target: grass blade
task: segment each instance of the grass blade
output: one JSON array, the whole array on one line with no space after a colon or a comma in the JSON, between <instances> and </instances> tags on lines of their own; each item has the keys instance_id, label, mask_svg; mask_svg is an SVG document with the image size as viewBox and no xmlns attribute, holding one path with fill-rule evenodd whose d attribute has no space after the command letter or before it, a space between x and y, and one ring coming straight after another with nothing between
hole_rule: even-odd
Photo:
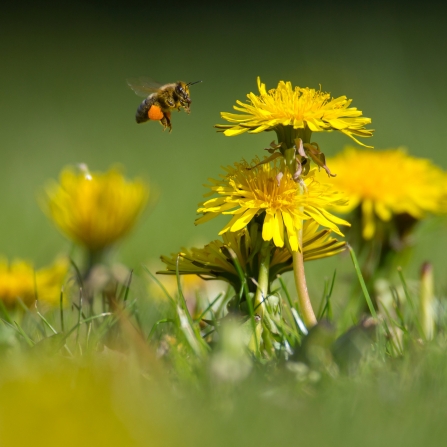
<instances>
[{"instance_id":1,"label":"grass blade","mask_svg":"<svg viewBox=\"0 0 447 447\"><path fill-rule=\"evenodd\" d=\"M350 253L351 258L358 278L360 284L366 301L371 314L373 318L377 320L377 314L372 302L364 280L361 271L359 264L354 251L352 247L347 243L347 247Z\"/></svg>"}]
</instances>

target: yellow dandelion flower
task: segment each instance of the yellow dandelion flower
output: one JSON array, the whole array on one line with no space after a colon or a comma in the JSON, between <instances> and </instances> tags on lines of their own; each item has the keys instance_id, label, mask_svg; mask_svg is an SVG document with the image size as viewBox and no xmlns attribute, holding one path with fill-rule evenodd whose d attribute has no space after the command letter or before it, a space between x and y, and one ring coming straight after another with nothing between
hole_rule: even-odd
<instances>
[{"instance_id":1,"label":"yellow dandelion flower","mask_svg":"<svg viewBox=\"0 0 447 447\"><path fill-rule=\"evenodd\" d=\"M374 236L376 229L376 219L387 222L395 215L408 214L417 220L421 219L428 213L439 213L444 211L445 190L447 177L445 172L428 160L409 156L403 148L380 151L358 150L352 147L347 147L344 151L327 161L337 173L337 177L330 180L332 184L349 198L349 206L337 210L342 213L346 213L360 206L362 216L363 238L370 239Z\"/></svg>"},{"instance_id":2,"label":"yellow dandelion flower","mask_svg":"<svg viewBox=\"0 0 447 447\"><path fill-rule=\"evenodd\" d=\"M280 81L277 87L267 91L265 84L257 78L259 95L252 93L247 94L248 103L237 101L238 106L232 107L242 114L222 112L220 116L234 125L217 125L216 127L224 130L225 136L234 136L246 132L257 133L276 129L280 126L290 126L294 129L307 129L312 132L331 131L335 130L344 133L359 144L364 145L354 137L372 137L372 130L365 129L365 125L371 122L370 118L362 117L362 112L353 107L349 107L352 101L345 96L334 98L328 93L310 88L292 87L291 82Z\"/></svg>"},{"instance_id":3,"label":"yellow dandelion flower","mask_svg":"<svg viewBox=\"0 0 447 447\"><path fill-rule=\"evenodd\" d=\"M238 232L227 232L222 235L222 240L215 240L201 248L182 249L179 254L173 254L169 257L161 255L161 259L166 265L166 270L157 272L161 274L175 275L178 255L179 257L179 274L185 275L192 274L206 278L224 280L232 284L238 284L240 280L229 250L232 250L244 272L250 276L255 273L251 264L254 260L253 253L256 248L256 241L252 240L248 230L245 228ZM312 219L305 222L303 228L303 253L305 262L335 255L345 250L345 241L339 241L331 236L331 231L327 229L321 231L317 222ZM292 255L286 247L279 248L272 245L273 251L270 264L270 280L273 281L278 275L293 270Z\"/></svg>"},{"instance_id":4,"label":"yellow dandelion flower","mask_svg":"<svg viewBox=\"0 0 447 447\"><path fill-rule=\"evenodd\" d=\"M145 207L149 193L148 185L140 179L128 181L116 167L105 173L90 173L85 169L75 170L71 168L65 168L60 175L59 183L53 182L46 187L46 200L44 206L49 215L59 229L72 240L87 247L91 251L101 250L118 240L129 232Z\"/></svg>"},{"instance_id":5,"label":"yellow dandelion flower","mask_svg":"<svg viewBox=\"0 0 447 447\"><path fill-rule=\"evenodd\" d=\"M226 174L222 175L220 180L209 179L213 183L208 187L219 196L200 204L197 212L205 214L196 221L196 225L205 222L221 214L226 214L234 216L219 234L223 234L228 231L236 232L242 229L253 219L257 216L264 215L263 222L262 236L265 241L272 240L277 247L283 247L287 236L292 251L298 251L298 232L302 227L302 220L313 219L322 226L330 229L336 233L342 235L337 225L350 225L346 221L338 218L326 210L329 206L344 205L345 199L329 184L320 183L314 178L315 169L304 179L304 193L300 195L300 185L295 182L289 172L282 174L280 162L276 161L261 164L257 157L250 166L245 160L225 168Z\"/></svg>"},{"instance_id":6,"label":"yellow dandelion flower","mask_svg":"<svg viewBox=\"0 0 447 447\"><path fill-rule=\"evenodd\" d=\"M4 258L0 258L0 298L8 307L13 306L20 298L26 305L31 305L37 298L42 301L54 304L59 303L61 289L68 270L69 264L67 259L63 258L56 260L53 265L37 270L34 269L32 263L22 260L16 260L9 262Z\"/></svg>"},{"instance_id":7,"label":"yellow dandelion flower","mask_svg":"<svg viewBox=\"0 0 447 447\"><path fill-rule=\"evenodd\" d=\"M23 260L16 260L10 263L5 259L0 259L0 297L5 304L10 305L14 304L18 298L20 298L27 303L35 299L35 275L33 265Z\"/></svg>"}]
</instances>

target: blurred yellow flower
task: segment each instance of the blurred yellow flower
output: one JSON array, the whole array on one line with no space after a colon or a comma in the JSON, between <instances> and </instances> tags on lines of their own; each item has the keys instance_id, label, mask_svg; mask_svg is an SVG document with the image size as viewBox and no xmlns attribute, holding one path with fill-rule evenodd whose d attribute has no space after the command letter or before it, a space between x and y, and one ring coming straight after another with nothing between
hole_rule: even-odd
<instances>
[{"instance_id":1,"label":"blurred yellow flower","mask_svg":"<svg viewBox=\"0 0 447 447\"><path fill-rule=\"evenodd\" d=\"M16 260L9 262L4 258L0 258L0 299L8 306L12 306L16 303L17 299L21 299L26 305L31 306L36 299L52 304L58 304L60 299L61 289L63 285L69 266L68 260L64 258L57 259L52 265L38 270L35 270L32 264L23 260Z\"/></svg>"},{"instance_id":2,"label":"blurred yellow flower","mask_svg":"<svg viewBox=\"0 0 447 447\"><path fill-rule=\"evenodd\" d=\"M116 167L105 173L89 173L87 168L76 170L68 166L60 175L59 183L53 182L46 187L46 200L45 207L49 215L61 231L74 241L85 246L92 251L98 251L112 244L129 232L145 207L149 194L149 188L145 182L139 179L128 181Z\"/></svg>"},{"instance_id":3,"label":"blurred yellow flower","mask_svg":"<svg viewBox=\"0 0 447 447\"><path fill-rule=\"evenodd\" d=\"M402 148L381 151L359 150L348 146L344 151L327 161L338 175L329 181L349 198L349 206L336 209L341 213L347 213L357 207L361 208L363 232L363 239L370 239L374 236L376 229L376 219L383 221L389 221L394 215L407 214L418 220L424 217L427 212L438 213L445 211L445 202L447 179L446 173L427 159L420 159L407 155L406 151Z\"/></svg>"},{"instance_id":4,"label":"blurred yellow flower","mask_svg":"<svg viewBox=\"0 0 447 447\"><path fill-rule=\"evenodd\" d=\"M206 195L215 193L219 196L200 204L197 212L205 214L196 220L196 225L205 222L221 214L234 215L230 221L219 234L223 234L228 231L236 232L242 229L256 216L264 215L263 222L262 236L265 241L272 240L277 247L283 247L287 236L292 251L298 251L298 232L302 227L302 220L313 219L322 226L328 228L338 234L342 235L337 225L349 225L349 223L335 216L327 211L328 206L344 205L347 200L329 184L320 183L314 178L315 170L311 171L307 177L303 179L304 193L300 193L301 186L294 181L288 171L283 174L278 160L268 163L260 164L260 160L256 157L250 166L245 160L225 168L226 174L221 175L221 180L208 179L213 183L209 187L212 192Z\"/></svg>"},{"instance_id":5,"label":"blurred yellow flower","mask_svg":"<svg viewBox=\"0 0 447 447\"><path fill-rule=\"evenodd\" d=\"M330 94L319 90L297 87L293 88L291 82L280 81L277 87L267 91L265 85L257 78L259 95L252 93L247 94L248 103L237 101L238 106L232 107L243 114L222 112L220 116L234 125L217 125L216 128L224 129L224 134L228 136L238 135L245 132L256 133L277 128L279 126L291 126L295 129L303 129L307 128L312 132L330 131L337 130L347 135L359 144L363 145L354 137L371 137L373 131L365 129L365 125L371 122L370 118L362 117L362 112L353 107L349 107L352 101L344 96L332 99Z\"/></svg>"},{"instance_id":6,"label":"blurred yellow flower","mask_svg":"<svg viewBox=\"0 0 447 447\"><path fill-rule=\"evenodd\" d=\"M227 232L222 235L222 240L215 240L201 248L182 249L179 254L173 254L169 257L161 255L161 259L166 265L166 270L157 272L161 274L176 275L177 258L179 255L179 274L193 274L209 279L217 279L224 280L236 285L240 280L229 250L232 250L244 272L250 275L254 274L251 264L254 258L253 254L257 245L250 235L248 230L245 228L238 232ZM337 240L330 235L330 230L319 230L318 223L311 219L304 222L303 230L303 252L305 261L319 259L337 254L345 250L345 242ZM279 248L272 246L273 250L270 265L270 280L273 281L278 275L292 270L292 255L286 247Z\"/></svg>"}]
</instances>

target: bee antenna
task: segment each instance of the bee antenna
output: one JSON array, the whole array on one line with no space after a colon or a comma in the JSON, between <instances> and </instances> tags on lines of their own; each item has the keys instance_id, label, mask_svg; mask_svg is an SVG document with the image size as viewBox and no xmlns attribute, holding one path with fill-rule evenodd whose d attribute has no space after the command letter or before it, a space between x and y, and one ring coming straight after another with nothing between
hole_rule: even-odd
<instances>
[{"instance_id":1,"label":"bee antenna","mask_svg":"<svg viewBox=\"0 0 447 447\"><path fill-rule=\"evenodd\" d=\"M188 86L193 85L199 83L203 82L204 81L200 80L199 81L191 82L186 85Z\"/></svg>"}]
</instances>

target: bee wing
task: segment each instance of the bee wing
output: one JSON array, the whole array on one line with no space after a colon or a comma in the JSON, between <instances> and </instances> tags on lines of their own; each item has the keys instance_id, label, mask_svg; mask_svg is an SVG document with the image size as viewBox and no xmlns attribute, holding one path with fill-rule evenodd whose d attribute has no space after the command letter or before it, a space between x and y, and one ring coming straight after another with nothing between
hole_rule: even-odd
<instances>
[{"instance_id":1,"label":"bee wing","mask_svg":"<svg viewBox=\"0 0 447 447\"><path fill-rule=\"evenodd\" d=\"M158 90L164 84L161 84L148 77L140 77L138 78L131 78L127 79L127 83L132 90L139 96L146 97Z\"/></svg>"}]
</instances>

